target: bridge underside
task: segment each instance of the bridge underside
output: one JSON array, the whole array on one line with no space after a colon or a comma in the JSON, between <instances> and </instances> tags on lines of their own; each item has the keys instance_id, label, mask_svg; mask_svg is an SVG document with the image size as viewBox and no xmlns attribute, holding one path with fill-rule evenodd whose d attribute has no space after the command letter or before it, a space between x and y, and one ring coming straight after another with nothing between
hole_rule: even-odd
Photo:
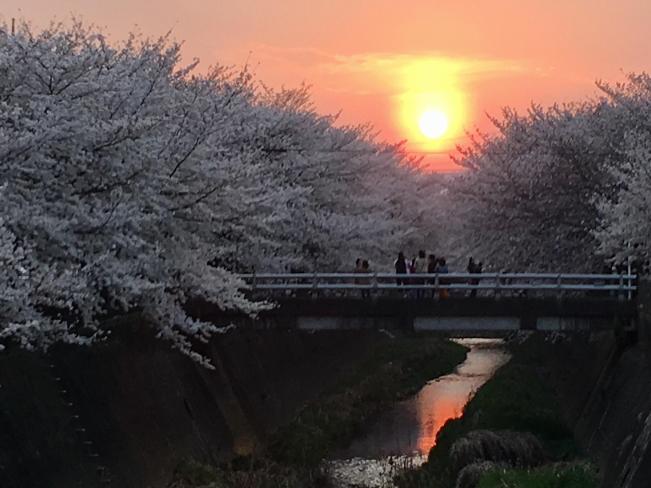
<instances>
[{"instance_id":1,"label":"bridge underside","mask_svg":"<svg viewBox=\"0 0 651 488\"><path fill-rule=\"evenodd\" d=\"M257 321L259 325L305 329L305 330L393 328L438 331L453 335L491 335L519 330L566 330L603 330L630 327L634 325L636 310L634 301L620 301L616 299L592 298L561 299L553 298L450 298L445 300L392 298L384 297L364 299L352 298L293 298L278 300L276 308L261 315Z\"/></svg>"}]
</instances>

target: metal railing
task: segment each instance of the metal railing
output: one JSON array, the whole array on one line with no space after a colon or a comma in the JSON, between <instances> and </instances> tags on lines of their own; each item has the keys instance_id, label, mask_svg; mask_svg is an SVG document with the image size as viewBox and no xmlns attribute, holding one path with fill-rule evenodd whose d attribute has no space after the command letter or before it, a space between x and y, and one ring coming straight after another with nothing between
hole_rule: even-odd
<instances>
[{"instance_id":1,"label":"metal railing","mask_svg":"<svg viewBox=\"0 0 651 488\"><path fill-rule=\"evenodd\" d=\"M269 294L286 292L311 291L316 293L329 291L336 292L340 295L357 290L367 293L373 292L377 294L399 291L428 290L435 292L445 291L459 293L475 290L475 293L499 295L504 294L521 295L529 293L562 295L566 293L625 298L630 300L636 289L636 275L628 274L564 274L542 273L483 273L479 274L463 273L405 274L385 273L254 273L239 275L251 289Z\"/></svg>"}]
</instances>

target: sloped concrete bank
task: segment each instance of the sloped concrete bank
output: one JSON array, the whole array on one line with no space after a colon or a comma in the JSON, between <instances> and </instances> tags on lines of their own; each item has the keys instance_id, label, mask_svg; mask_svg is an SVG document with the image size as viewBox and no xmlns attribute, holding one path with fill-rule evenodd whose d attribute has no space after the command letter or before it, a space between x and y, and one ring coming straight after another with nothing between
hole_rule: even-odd
<instances>
[{"instance_id":1,"label":"sloped concrete bank","mask_svg":"<svg viewBox=\"0 0 651 488\"><path fill-rule=\"evenodd\" d=\"M58 347L46 356L16 350L0 354L0 484L3 488L116 486L137 488L166 486L178 461L189 458L208 463L251 450L258 440L290 418L305 403L333 384L369 350L388 338L380 333L368 331L331 331L316 333L293 331L235 331L216 338L204 350L215 366L215 371L206 370L154 338L146 328L131 329L108 342L91 348Z\"/></svg>"},{"instance_id":2,"label":"sloped concrete bank","mask_svg":"<svg viewBox=\"0 0 651 488\"><path fill-rule=\"evenodd\" d=\"M582 444L592 457L598 460L603 472L603 487L622 488L649 488L651 484L651 352L648 348L639 346L626 349L617 359L596 387L589 402L576 423L576 432Z\"/></svg>"},{"instance_id":3,"label":"sloped concrete bank","mask_svg":"<svg viewBox=\"0 0 651 488\"><path fill-rule=\"evenodd\" d=\"M601 467L603 488L649 488L651 484L651 344L650 340L651 322L651 282L643 279L639 284L637 300L638 311L637 332L634 337L619 333L606 343L601 337L601 346L608 344L609 354L597 360L598 354L593 354L591 369L593 373L601 370L596 381L592 382L588 399L581 407L570 410L576 435L582 446ZM575 382L575 389L580 383L580 374Z\"/></svg>"},{"instance_id":4,"label":"sloped concrete bank","mask_svg":"<svg viewBox=\"0 0 651 488\"><path fill-rule=\"evenodd\" d=\"M594 333L583 336L555 337L550 335L541 347L544 360L539 371L541 379L555 390L559 403L560 411L564 413L568 424L572 426L578 443L587 456L598 466L603 488L649 488L651 484L651 349L645 344L624 336L611 333Z\"/></svg>"}]
</instances>

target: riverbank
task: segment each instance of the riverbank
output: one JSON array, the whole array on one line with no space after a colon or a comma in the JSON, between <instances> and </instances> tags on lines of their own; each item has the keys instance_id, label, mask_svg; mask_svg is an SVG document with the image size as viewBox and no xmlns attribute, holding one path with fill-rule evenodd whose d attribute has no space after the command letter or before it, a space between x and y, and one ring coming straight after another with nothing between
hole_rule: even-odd
<instances>
[{"instance_id":1,"label":"riverbank","mask_svg":"<svg viewBox=\"0 0 651 488\"><path fill-rule=\"evenodd\" d=\"M217 465L237 455L249 453L280 426L288 422L308 403L336 386L374 350L392 341L388 335L377 331L326 331L314 333L286 329L260 330L237 329L198 346L215 366L215 370L207 370L153 337L151 330L135 319L116 330L109 340L91 347L57 346L47 356L17 349L4 351L0 358L0 485L4 488L68 488L72 486L104 486L109 479L114 487L134 488L167 486L177 465L184 459L193 459L206 465Z\"/></svg>"},{"instance_id":2,"label":"riverbank","mask_svg":"<svg viewBox=\"0 0 651 488\"><path fill-rule=\"evenodd\" d=\"M257 488L280 486L296 488L326 486L330 483L321 462L336 449L344 447L366 427L373 418L397 401L413 395L429 380L449 373L465 359L467 347L429 335L413 334L393 338L375 348L333 387L326 390L316 399L306 404L293 420L272 435L265 449L257 451L254 455L243 457L217 467L210 467L190 462L183 464L177 472L175 487L202 486L209 480L216 487L253 486Z\"/></svg>"},{"instance_id":3,"label":"riverbank","mask_svg":"<svg viewBox=\"0 0 651 488\"><path fill-rule=\"evenodd\" d=\"M593 467L583 462L584 455L574 439L572 428L553 385L545 381L545 367L551 358L550 349L554 347L549 341L560 339L553 336L532 336L522 342L511 342L509 348L513 357L478 392L466 406L462 417L448 422L439 433L436 444L429 454L427 463L420 469L404 473L398 480L399 488L441 488L481 486L485 488L515 486L523 488L531 486L572 486L578 488L592 488L597 486L597 476ZM574 484L563 484L567 478Z\"/></svg>"},{"instance_id":4,"label":"riverbank","mask_svg":"<svg viewBox=\"0 0 651 488\"><path fill-rule=\"evenodd\" d=\"M379 460L395 457L426 457L436 440L437 433L447 420L461 415L464 407L473 394L510 358L500 339L460 339L456 341L469 349L464 361L457 366L452 373L432 378L414 395L391 405L381 413L373 423L354 439L351 444L335 453L334 460L347 460L358 458L369 460Z\"/></svg>"},{"instance_id":5,"label":"riverbank","mask_svg":"<svg viewBox=\"0 0 651 488\"><path fill-rule=\"evenodd\" d=\"M402 401L394 403L384 410L362 434L356 437L350 445L336 453L326 464L330 476L336 486L343 488L386 488L394 486L392 481L397 473L418 467L424 463L430 450L435 443L438 431L450 419L461 415L464 407L474 394L510 357L504 348L502 339L460 339L455 341L469 348L466 359L449 374L433 378L415 394Z\"/></svg>"},{"instance_id":6,"label":"riverbank","mask_svg":"<svg viewBox=\"0 0 651 488\"><path fill-rule=\"evenodd\" d=\"M399 336L373 331L326 331L314 333L286 330L239 330L219 337L204 349L217 368L208 372L153 338L146 328L135 327L128 333L92 348L58 347L47 356L11 350L0 356L0 484L9 488L96 486L108 473L113 484L129 488L166 487L173 476L178 486L202 486L193 480L219 480L219 487L327 487L328 479L313 460L348 441L335 432L356 436L373 414L368 402L383 410L399 396L410 396L424 380L443 375L463 360L463 350L447 355L444 341L426 336ZM479 430L465 447L497 446L507 451L515 444L528 449L536 467L542 458L545 467L521 470L494 470L482 480L482 488L535 485L541 478L568 479L585 483L595 474L592 466L574 462L585 451L598 468L598 476L604 488L647 488L651 475L651 394L651 354L648 347L615 340L613 334L577 333L569 334L532 334L527 342L510 344L520 353L471 401L462 420L451 422L425 468L412 474L410 486L435 488L445 486L433 464L445 457L444 442L449 431L448 454L455 441ZM282 449L238 457L233 463L223 464L235 454L248 454L265 439L277 439L278 427L301 419L299 429L278 441ZM501 435L517 429L528 430L535 438ZM286 462L285 455L303 451L301 464ZM439 358L425 362L414 350ZM439 361L450 364L446 372ZM498 431L497 438L485 432Z\"/></svg>"},{"instance_id":7,"label":"riverbank","mask_svg":"<svg viewBox=\"0 0 651 488\"><path fill-rule=\"evenodd\" d=\"M269 445L269 453L273 460L285 463L304 465L317 465L335 449L347 446L373 418L396 402L414 394L428 381L450 372L465 359L467 348L456 343L421 334L396 338L372 351L367 358L338 385L309 404L288 424L282 428L273 436Z\"/></svg>"}]
</instances>

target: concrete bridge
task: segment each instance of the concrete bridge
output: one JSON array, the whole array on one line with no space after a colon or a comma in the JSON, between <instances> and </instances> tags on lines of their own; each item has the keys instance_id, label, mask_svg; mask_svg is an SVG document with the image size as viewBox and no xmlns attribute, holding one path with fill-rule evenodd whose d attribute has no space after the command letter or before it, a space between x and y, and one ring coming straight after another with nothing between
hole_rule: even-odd
<instances>
[{"instance_id":1,"label":"concrete bridge","mask_svg":"<svg viewBox=\"0 0 651 488\"><path fill-rule=\"evenodd\" d=\"M564 331L633 328L636 321L636 276L625 274L535 274L511 273L475 274L463 273L400 275L389 273L316 273L312 274L248 274L241 277L249 284L252 297L273 300L278 306L260 316L260 323L309 330L378 328L401 328L442 332L451 335L497 335L518 330Z\"/></svg>"}]
</instances>

